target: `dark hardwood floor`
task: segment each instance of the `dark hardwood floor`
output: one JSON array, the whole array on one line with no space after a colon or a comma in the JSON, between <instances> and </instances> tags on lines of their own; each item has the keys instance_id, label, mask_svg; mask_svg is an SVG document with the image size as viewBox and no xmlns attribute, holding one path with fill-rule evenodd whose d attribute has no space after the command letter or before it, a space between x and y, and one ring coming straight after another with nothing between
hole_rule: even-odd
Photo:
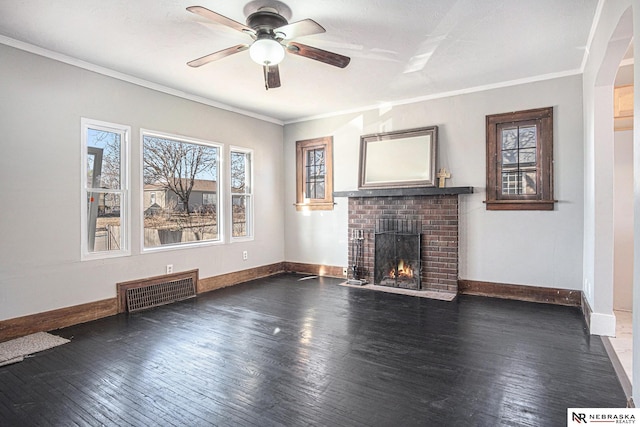
<instances>
[{"instance_id":1,"label":"dark hardwood floor","mask_svg":"<svg viewBox=\"0 0 640 427\"><path fill-rule=\"evenodd\" d=\"M72 340L68 344L36 354L22 362L0 368L0 426L69 426L73 425L142 426L305 426L565 426L567 407L625 407L625 396L599 337L588 336L580 311L576 308L466 296L447 302L338 286L339 280L324 278L298 281L302 276L281 275L211 292L194 299L130 315L120 315L52 332Z\"/></svg>"}]
</instances>

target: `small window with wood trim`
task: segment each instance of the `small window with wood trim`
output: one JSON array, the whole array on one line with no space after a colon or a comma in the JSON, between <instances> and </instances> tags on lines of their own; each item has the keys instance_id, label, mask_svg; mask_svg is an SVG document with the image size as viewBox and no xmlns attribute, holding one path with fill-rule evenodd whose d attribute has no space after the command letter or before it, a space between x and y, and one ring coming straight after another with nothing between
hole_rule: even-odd
<instances>
[{"instance_id":1,"label":"small window with wood trim","mask_svg":"<svg viewBox=\"0 0 640 427\"><path fill-rule=\"evenodd\" d=\"M297 192L296 201L296 210L332 210L334 205L333 200L333 177L332 154L332 137L324 137L315 139L296 141L296 188Z\"/></svg>"},{"instance_id":2,"label":"small window with wood trim","mask_svg":"<svg viewBox=\"0 0 640 427\"><path fill-rule=\"evenodd\" d=\"M487 148L487 197L486 204L487 210L554 210L553 189L553 107L549 107L509 113L486 116Z\"/></svg>"}]
</instances>

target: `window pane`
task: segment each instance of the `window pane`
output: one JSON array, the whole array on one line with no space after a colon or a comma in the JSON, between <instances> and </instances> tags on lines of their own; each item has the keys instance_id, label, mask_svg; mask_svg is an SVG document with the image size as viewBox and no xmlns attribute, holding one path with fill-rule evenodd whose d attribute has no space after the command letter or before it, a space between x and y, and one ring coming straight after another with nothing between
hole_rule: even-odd
<instances>
[{"instance_id":1,"label":"window pane","mask_svg":"<svg viewBox=\"0 0 640 427\"><path fill-rule=\"evenodd\" d=\"M307 163L305 166L305 194L308 199L325 199L325 150L321 148L308 150L306 155Z\"/></svg>"},{"instance_id":2,"label":"window pane","mask_svg":"<svg viewBox=\"0 0 640 427\"><path fill-rule=\"evenodd\" d=\"M120 169L121 159L121 137L120 133L112 132L89 128L87 132L87 148L88 152L87 161L87 184L90 188L121 189L121 173Z\"/></svg>"},{"instance_id":3,"label":"window pane","mask_svg":"<svg viewBox=\"0 0 640 427\"><path fill-rule=\"evenodd\" d=\"M536 161L536 149L534 148L527 148L529 149L525 149L519 150L519 163L522 164L528 164L535 163Z\"/></svg>"},{"instance_id":4,"label":"window pane","mask_svg":"<svg viewBox=\"0 0 640 427\"><path fill-rule=\"evenodd\" d=\"M320 149L316 149L315 152L315 164L324 168L324 150Z\"/></svg>"},{"instance_id":5,"label":"window pane","mask_svg":"<svg viewBox=\"0 0 640 427\"><path fill-rule=\"evenodd\" d=\"M502 177L502 194L509 195L536 194L537 190L536 181L536 171L514 172L503 172Z\"/></svg>"},{"instance_id":6,"label":"window pane","mask_svg":"<svg viewBox=\"0 0 640 427\"><path fill-rule=\"evenodd\" d=\"M527 148L536 147L537 141L536 126L528 126L526 127L521 127L519 130L519 148Z\"/></svg>"},{"instance_id":7,"label":"window pane","mask_svg":"<svg viewBox=\"0 0 640 427\"><path fill-rule=\"evenodd\" d=\"M315 166L308 166L307 169L307 180L310 181L314 180L318 173L318 168Z\"/></svg>"},{"instance_id":8,"label":"window pane","mask_svg":"<svg viewBox=\"0 0 640 427\"><path fill-rule=\"evenodd\" d=\"M232 195L232 237L243 237L248 235L247 222L247 210L249 198L246 196L242 196Z\"/></svg>"},{"instance_id":9,"label":"window pane","mask_svg":"<svg viewBox=\"0 0 640 427\"><path fill-rule=\"evenodd\" d=\"M502 129L502 150L508 150L517 148L517 128Z\"/></svg>"},{"instance_id":10,"label":"window pane","mask_svg":"<svg viewBox=\"0 0 640 427\"><path fill-rule=\"evenodd\" d=\"M231 151L231 190L232 194L231 205L232 238L241 238L251 236L252 231L251 190L252 192L251 175L251 152L244 151L240 152Z\"/></svg>"},{"instance_id":11,"label":"window pane","mask_svg":"<svg viewBox=\"0 0 640 427\"><path fill-rule=\"evenodd\" d=\"M116 193L92 192L87 192L88 220L88 243L87 247L89 252L97 252L120 251L123 247L121 229L122 222L121 195Z\"/></svg>"},{"instance_id":12,"label":"window pane","mask_svg":"<svg viewBox=\"0 0 640 427\"><path fill-rule=\"evenodd\" d=\"M231 189L232 193L244 193L246 189L247 174L247 170L246 153L235 152L231 152Z\"/></svg>"},{"instance_id":13,"label":"window pane","mask_svg":"<svg viewBox=\"0 0 640 427\"><path fill-rule=\"evenodd\" d=\"M219 147L148 135L143 135L144 221L144 247L148 248L200 241L219 240L218 207L219 200L218 181ZM151 192L155 193L155 204L151 204Z\"/></svg>"},{"instance_id":14,"label":"window pane","mask_svg":"<svg viewBox=\"0 0 640 427\"><path fill-rule=\"evenodd\" d=\"M523 178L522 183L524 189L523 194L537 194L536 181L536 171L528 171L522 173Z\"/></svg>"},{"instance_id":15,"label":"window pane","mask_svg":"<svg viewBox=\"0 0 640 427\"><path fill-rule=\"evenodd\" d=\"M508 195L511 194L519 194L519 172L502 172L502 194Z\"/></svg>"},{"instance_id":16,"label":"window pane","mask_svg":"<svg viewBox=\"0 0 640 427\"><path fill-rule=\"evenodd\" d=\"M518 150L507 150L502 152L502 164L505 165L513 165L517 164L518 158L517 159Z\"/></svg>"},{"instance_id":17,"label":"window pane","mask_svg":"<svg viewBox=\"0 0 640 427\"><path fill-rule=\"evenodd\" d=\"M307 182L306 185L306 189L305 193L307 198L311 199L315 199L315 183L314 181L312 182Z\"/></svg>"}]
</instances>

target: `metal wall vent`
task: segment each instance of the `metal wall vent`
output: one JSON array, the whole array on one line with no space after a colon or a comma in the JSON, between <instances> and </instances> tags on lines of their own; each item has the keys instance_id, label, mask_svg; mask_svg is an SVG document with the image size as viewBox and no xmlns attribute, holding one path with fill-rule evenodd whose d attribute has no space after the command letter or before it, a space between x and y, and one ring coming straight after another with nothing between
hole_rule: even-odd
<instances>
[{"instance_id":1,"label":"metal wall vent","mask_svg":"<svg viewBox=\"0 0 640 427\"><path fill-rule=\"evenodd\" d=\"M134 312L190 298L196 296L196 289L194 280L190 277L184 279L152 284L146 286L134 287L126 289L126 298L127 308L129 312Z\"/></svg>"}]
</instances>

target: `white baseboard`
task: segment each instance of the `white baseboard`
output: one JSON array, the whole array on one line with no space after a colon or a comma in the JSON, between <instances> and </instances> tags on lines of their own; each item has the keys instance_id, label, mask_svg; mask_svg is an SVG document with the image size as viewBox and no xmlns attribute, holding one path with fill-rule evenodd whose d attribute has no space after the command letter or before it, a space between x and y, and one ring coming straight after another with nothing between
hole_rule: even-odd
<instances>
[{"instance_id":1,"label":"white baseboard","mask_svg":"<svg viewBox=\"0 0 640 427\"><path fill-rule=\"evenodd\" d=\"M590 318L590 334L595 335L606 336L611 337L615 337L616 327L616 317L612 314L608 314L598 313L592 312Z\"/></svg>"}]
</instances>

